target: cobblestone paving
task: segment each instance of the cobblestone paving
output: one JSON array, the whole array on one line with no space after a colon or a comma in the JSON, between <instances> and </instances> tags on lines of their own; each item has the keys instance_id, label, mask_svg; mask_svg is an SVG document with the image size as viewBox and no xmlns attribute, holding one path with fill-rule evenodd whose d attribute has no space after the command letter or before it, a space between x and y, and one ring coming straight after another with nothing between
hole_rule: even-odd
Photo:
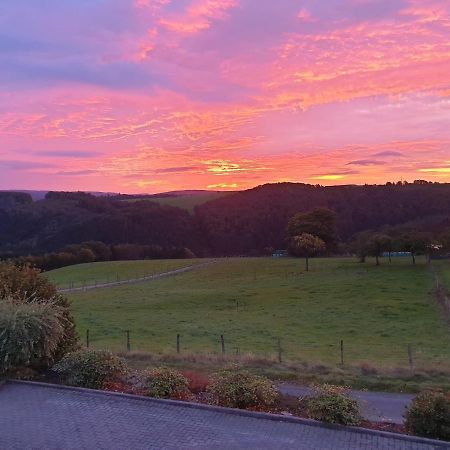
<instances>
[{"instance_id":1,"label":"cobblestone paving","mask_svg":"<svg viewBox=\"0 0 450 450\"><path fill-rule=\"evenodd\" d=\"M410 442L394 438L265 419L235 415L225 412L199 409L165 403L159 403L118 396L50 388L34 385L9 383L0 387L0 450L73 450L116 450L250 450L364 450L369 449L392 450L422 450L443 449L432 444Z\"/></svg>"}]
</instances>

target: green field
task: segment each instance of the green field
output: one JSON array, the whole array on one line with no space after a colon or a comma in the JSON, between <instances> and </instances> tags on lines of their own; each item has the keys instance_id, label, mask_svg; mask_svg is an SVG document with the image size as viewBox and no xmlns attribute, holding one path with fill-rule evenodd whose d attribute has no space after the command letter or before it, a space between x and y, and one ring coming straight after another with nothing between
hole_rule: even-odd
<instances>
[{"instance_id":1,"label":"green field","mask_svg":"<svg viewBox=\"0 0 450 450\"><path fill-rule=\"evenodd\" d=\"M434 281L430 266L421 260L414 267L408 259L395 260L391 265L384 261L379 268L371 262L360 264L351 259L314 259L310 273L303 272L304 262L296 259L235 258L218 260L215 264L173 277L138 284L69 294L81 336L89 328L92 346L119 351L126 347L125 330L131 330L131 349L159 353L176 351L176 334L181 334L181 353L220 352L220 335L224 334L227 353L251 353L268 357L277 356L278 338L281 344L283 359L293 361L303 360L333 364L340 362L340 340L344 341L344 363L359 363L365 361L376 366L408 366L408 344L412 344L413 365L447 364L450 359L450 327L441 316L434 297ZM115 274L119 268L130 275L137 266L165 271L168 265L190 265L192 261L144 261L140 262L108 263L76 266L48 273L51 279L63 283L75 278L79 280L93 274ZM442 270L449 270L445 262Z\"/></svg>"},{"instance_id":2,"label":"green field","mask_svg":"<svg viewBox=\"0 0 450 450\"><path fill-rule=\"evenodd\" d=\"M45 273L51 281L61 288L87 286L139 278L170 271L206 262L205 260L194 259L190 260L154 260L102 262L76 265L66 267Z\"/></svg>"},{"instance_id":3,"label":"green field","mask_svg":"<svg viewBox=\"0 0 450 450\"><path fill-rule=\"evenodd\" d=\"M450 260L442 260L440 261L435 261L433 262L433 266L439 279L439 280L442 284L447 290L450 295Z\"/></svg>"},{"instance_id":4,"label":"green field","mask_svg":"<svg viewBox=\"0 0 450 450\"><path fill-rule=\"evenodd\" d=\"M193 213L195 207L202 204L225 196L230 194L227 192L208 192L203 194L189 195L170 196L160 197L149 197L144 200L158 203L162 205L166 205L175 207L185 209L191 213ZM126 200L129 201L139 201L143 199L134 199L132 200Z\"/></svg>"}]
</instances>

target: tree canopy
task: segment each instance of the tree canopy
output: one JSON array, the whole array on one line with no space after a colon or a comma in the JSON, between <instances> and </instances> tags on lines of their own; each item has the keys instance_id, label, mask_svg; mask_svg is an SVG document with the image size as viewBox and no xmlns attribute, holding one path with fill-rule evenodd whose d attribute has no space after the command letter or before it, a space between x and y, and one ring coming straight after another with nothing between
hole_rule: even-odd
<instances>
[{"instance_id":1,"label":"tree canopy","mask_svg":"<svg viewBox=\"0 0 450 450\"><path fill-rule=\"evenodd\" d=\"M383 254L385 252L391 252L393 247L393 241L391 237L387 235L379 233L374 233L376 234L371 235L365 244L366 246L367 254L376 258L376 264L379 265L379 259Z\"/></svg>"},{"instance_id":2,"label":"tree canopy","mask_svg":"<svg viewBox=\"0 0 450 450\"><path fill-rule=\"evenodd\" d=\"M326 242L328 252L336 252L337 237L344 243L350 242L357 234L367 231L387 234L396 238L411 231L430 232L436 240L450 227L450 184L434 184L419 182L414 184L396 183L380 186L331 186L327 187L296 183L269 184L245 191L233 193L197 206L192 214L185 210L153 203L152 197L131 200L123 197L99 197L83 193L48 193L46 199L35 201L26 193L0 193L0 258L59 252L67 246L95 241L104 243L111 252L111 246L127 245L158 246L163 249L186 248L201 256L264 255L267 248L286 249L286 238L306 232L318 236ZM291 218L293 223L290 231L286 226ZM97 248L89 247L96 254L100 253ZM298 224L293 220L297 216ZM83 256L88 259L88 252Z\"/></svg>"},{"instance_id":3,"label":"tree canopy","mask_svg":"<svg viewBox=\"0 0 450 450\"><path fill-rule=\"evenodd\" d=\"M289 236L300 236L304 234L312 235L318 237L325 245L327 251L331 252L336 249L337 241L336 216L334 212L326 208L316 208L310 212L296 214L288 221L288 232Z\"/></svg>"},{"instance_id":4,"label":"tree canopy","mask_svg":"<svg viewBox=\"0 0 450 450\"><path fill-rule=\"evenodd\" d=\"M291 237L289 240L289 250L292 255L301 257L305 257L306 271L310 270L309 269L309 257L317 255L326 251L326 245L324 241L318 237L308 233L303 233L300 235Z\"/></svg>"}]
</instances>

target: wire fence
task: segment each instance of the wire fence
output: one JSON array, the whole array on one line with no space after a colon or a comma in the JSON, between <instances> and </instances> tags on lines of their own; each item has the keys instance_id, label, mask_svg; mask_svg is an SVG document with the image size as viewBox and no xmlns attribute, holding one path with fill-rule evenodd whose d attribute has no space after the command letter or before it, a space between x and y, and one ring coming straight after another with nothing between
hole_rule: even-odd
<instances>
[{"instance_id":1,"label":"wire fence","mask_svg":"<svg viewBox=\"0 0 450 450\"><path fill-rule=\"evenodd\" d=\"M98 332L94 329L86 329L83 337L84 345L89 348L109 350L115 352L139 352L170 355L209 355L243 357L251 355L256 358L266 359L274 363L304 362L312 364L322 363L334 366L372 365L376 367L387 367L406 368L412 371L419 370L450 370L450 345L441 347L412 342L403 344L356 342L350 339L337 339L333 342L322 343L306 342L299 342L288 337L265 339L237 337L223 333L194 336L190 334L174 333L172 339L160 336L145 337L139 332L135 332L131 329L107 334Z\"/></svg>"},{"instance_id":2,"label":"wire fence","mask_svg":"<svg viewBox=\"0 0 450 450\"><path fill-rule=\"evenodd\" d=\"M81 291L81 292L99 288L106 288L123 285L130 284L162 278L176 275L207 266L212 264L216 261L207 261L209 262L193 264L188 266L177 268L168 268L164 270L151 272L145 271L136 271L132 274L124 275L119 273L106 275L105 277L92 278L87 280L85 279L76 281L56 282L55 284L60 293L65 293Z\"/></svg>"}]
</instances>

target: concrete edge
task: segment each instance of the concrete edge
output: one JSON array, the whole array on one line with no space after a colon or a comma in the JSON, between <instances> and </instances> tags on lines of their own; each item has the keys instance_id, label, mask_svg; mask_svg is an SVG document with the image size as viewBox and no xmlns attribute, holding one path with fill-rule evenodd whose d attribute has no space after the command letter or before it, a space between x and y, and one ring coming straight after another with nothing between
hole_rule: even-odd
<instances>
[{"instance_id":1,"label":"concrete edge","mask_svg":"<svg viewBox=\"0 0 450 450\"><path fill-rule=\"evenodd\" d=\"M183 401L152 398L133 394L120 393L109 391L94 390L86 388L23 380L7 380L5 384L21 384L58 390L65 390L88 395L105 396L129 399L151 403L175 406L241 416L302 425L334 430L349 431L360 434L364 434L405 441L414 443L425 444L443 448L450 449L450 442L443 441L420 437L394 433L358 427L351 427L335 424L329 424L310 419L291 416L284 416L271 413L259 412L217 406Z\"/></svg>"}]
</instances>

